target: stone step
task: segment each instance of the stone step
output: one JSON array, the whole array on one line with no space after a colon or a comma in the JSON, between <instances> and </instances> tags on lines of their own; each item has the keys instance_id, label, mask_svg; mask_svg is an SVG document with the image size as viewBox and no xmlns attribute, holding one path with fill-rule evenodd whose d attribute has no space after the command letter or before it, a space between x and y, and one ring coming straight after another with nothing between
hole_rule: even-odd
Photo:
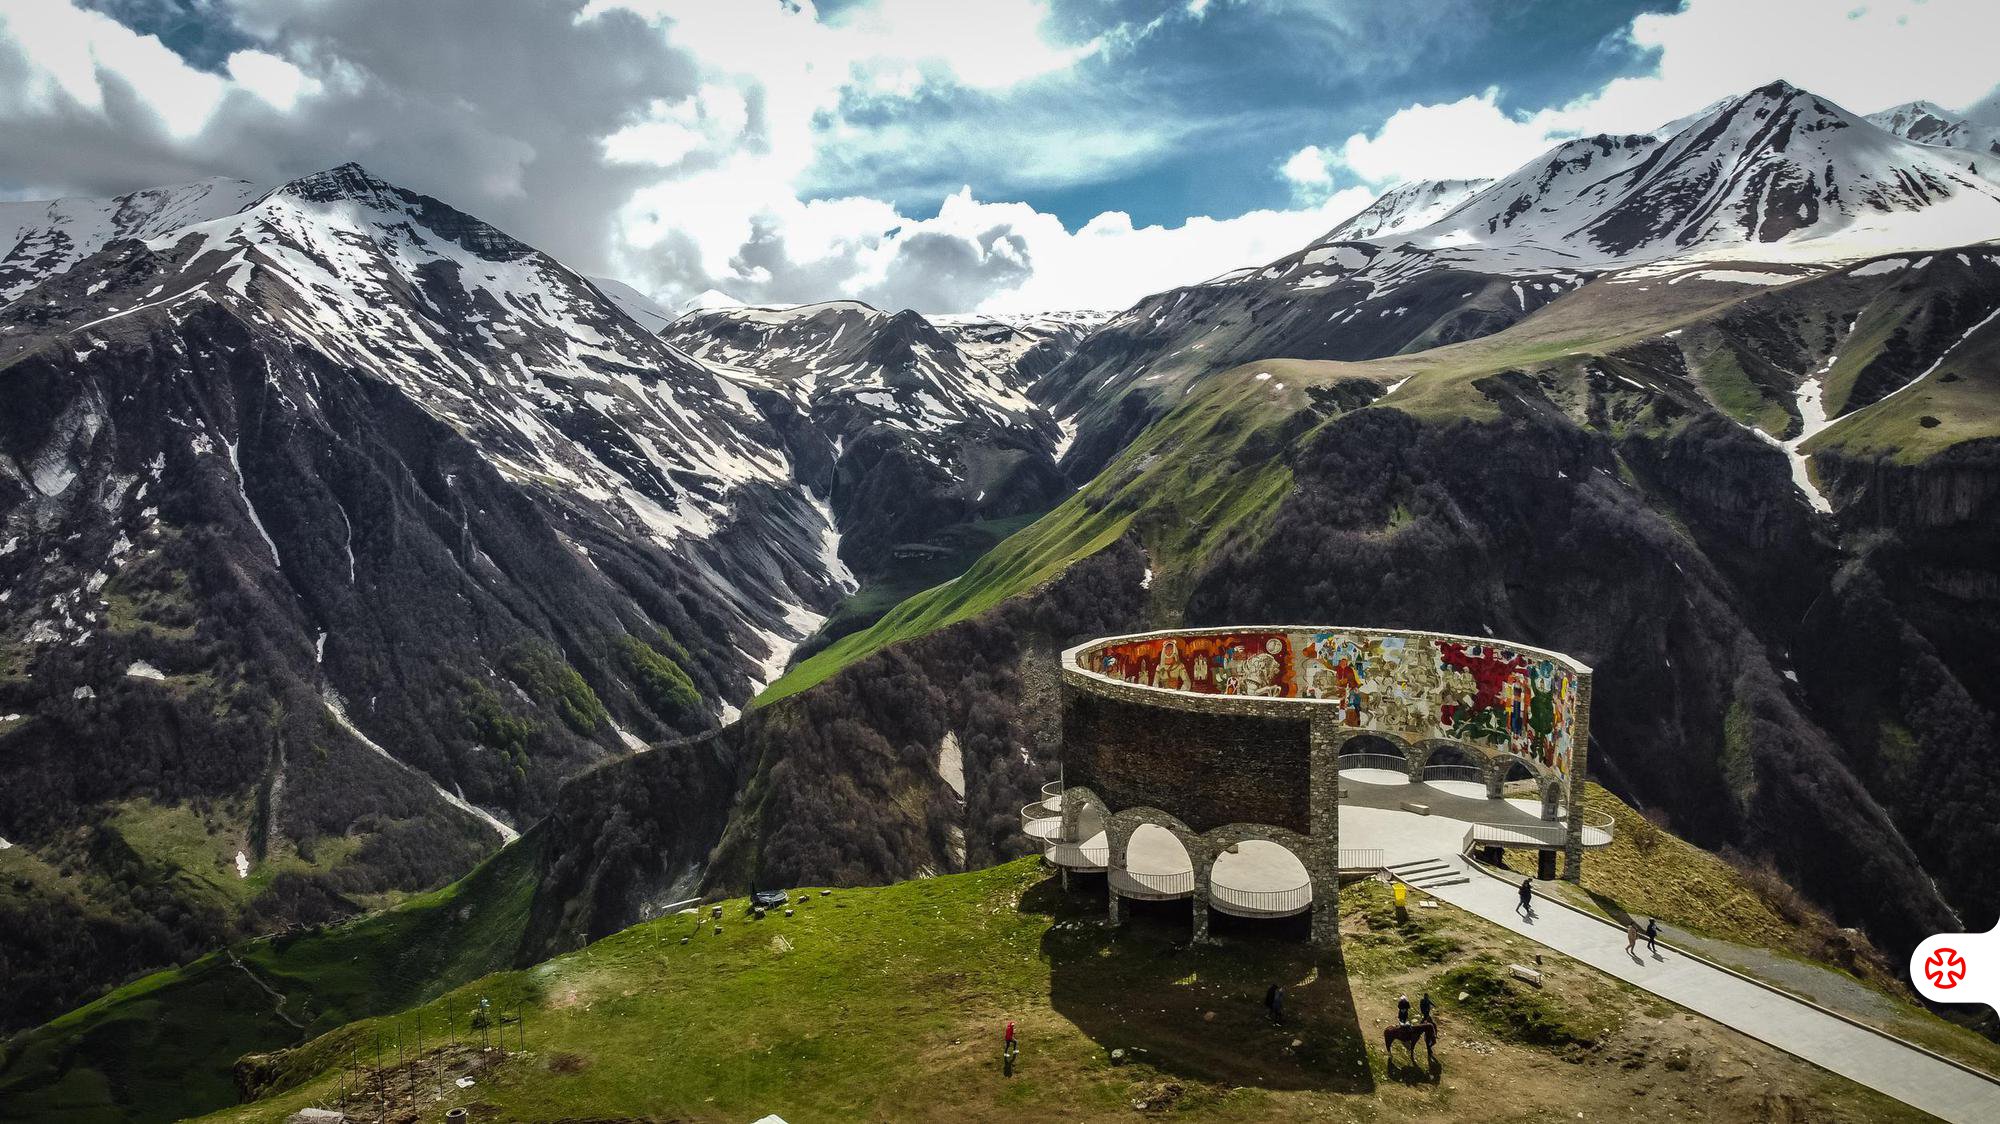
<instances>
[{"instance_id":1,"label":"stone step","mask_svg":"<svg viewBox=\"0 0 2000 1124\"><path fill-rule=\"evenodd\" d=\"M1437 858L1414 860L1388 865L1387 869L1399 872L1406 869L1443 865L1445 860Z\"/></svg>"},{"instance_id":2,"label":"stone step","mask_svg":"<svg viewBox=\"0 0 2000 1124\"><path fill-rule=\"evenodd\" d=\"M1468 883L1470 879L1462 876L1452 878L1413 883L1418 889L1427 889Z\"/></svg>"},{"instance_id":3,"label":"stone step","mask_svg":"<svg viewBox=\"0 0 2000 1124\"><path fill-rule=\"evenodd\" d=\"M1454 869L1443 862L1434 862L1418 866L1396 869L1392 869L1392 874L1403 878L1418 877L1427 874L1447 871Z\"/></svg>"}]
</instances>

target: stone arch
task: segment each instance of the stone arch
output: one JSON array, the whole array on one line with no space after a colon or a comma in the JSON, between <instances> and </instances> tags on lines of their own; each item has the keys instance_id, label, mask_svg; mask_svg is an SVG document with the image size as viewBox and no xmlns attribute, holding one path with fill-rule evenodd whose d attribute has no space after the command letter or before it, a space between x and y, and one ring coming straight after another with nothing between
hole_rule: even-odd
<instances>
[{"instance_id":1,"label":"stone arch","mask_svg":"<svg viewBox=\"0 0 2000 1124\"><path fill-rule=\"evenodd\" d=\"M1504 794L1504 786L1511 781L1518 779L1535 779L1539 783L1539 776L1528 761L1517 755L1504 753L1495 755L1489 762L1486 774L1487 794L1490 799L1501 799Z\"/></svg>"},{"instance_id":2,"label":"stone arch","mask_svg":"<svg viewBox=\"0 0 2000 1124\"><path fill-rule=\"evenodd\" d=\"M1123 867L1127 847L1132 835L1140 826L1149 825L1159 827L1174 835L1192 860L1196 860L1201 846L1199 834L1174 815L1163 810L1147 806L1135 806L1110 814L1106 819L1105 830L1110 847L1109 866L1113 869Z\"/></svg>"},{"instance_id":3,"label":"stone arch","mask_svg":"<svg viewBox=\"0 0 2000 1124\"><path fill-rule=\"evenodd\" d=\"M1195 873L1195 894L1199 893L1205 873L1200 860L1200 836L1183 821L1171 813L1149 806L1132 806L1111 814L1106 818L1105 829L1108 846L1106 865L1107 872L1127 869L1128 848L1135 831L1144 826L1153 826L1167 831L1177 839L1188 856ZM1125 900L1113 886L1107 888L1108 922L1114 926L1124 923ZM1205 934L1205 925L1198 923L1197 927Z\"/></svg>"},{"instance_id":4,"label":"stone arch","mask_svg":"<svg viewBox=\"0 0 2000 1124\"><path fill-rule=\"evenodd\" d=\"M1272 825L1239 823L1221 826L1202 834L1200 841L1205 853L1197 861L1197 939L1206 939L1207 914L1213 891L1211 882L1216 859L1230 847L1252 841L1276 844L1288 852L1304 869L1309 887L1312 940L1329 948L1338 938L1338 860L1337 839L1311 836Z\"/></svg>"},{"instance_id":5,"label":"stone arch","mask_svg":"<svg viewBox=\"0 0 2000 1124\"><path fill-rule=\"evenodd\" d=\"M1087 786L1065 786L1062 795L1062 840L1070 842L1080 842L1088 836L1079 833L1086 825L1091 828L1089 835L1099 830L1107 830L1111 813L1108 803ZM1093 822L1085 813L1094 812L1096 818Z\"/></svg>"},{"instance_id":6,"label":"stone arch","mask_svg":"<svg viewBox=\"0 0 2000 1124\"><path fill-rule=\"evenodd\" d=\"M1491 757L1490 750L1475 744L1447 738L1430 738L1416 741L1408 751L1409 774L1413 783L1421 781L1423 777L1423 770L1428 767L1437 753L1445 752L1454 757L1461 757L1483 764Z\"/></svg>"},{"instance_id":7,"label":"stone arch","mask_svg":"<svg viewBox=\"0 0 2000 1124\"><path fill-rule=\"evenodd\" d=\"M1568 787L1567 780L1553 770L1537 771L1538 788L1541 804L1541 819L1552 822L1561 818Z\"/></svg>"}]
</instances>

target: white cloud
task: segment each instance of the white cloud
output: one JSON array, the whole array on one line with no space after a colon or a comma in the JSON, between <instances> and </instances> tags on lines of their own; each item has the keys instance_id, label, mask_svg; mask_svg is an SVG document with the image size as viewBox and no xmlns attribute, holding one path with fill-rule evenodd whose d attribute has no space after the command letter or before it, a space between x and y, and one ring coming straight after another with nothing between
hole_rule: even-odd
<instances>
[{"instance_id":1,"label":"white cloud","mask_svg":"<svg viewBox=\"0 0 2000 1124\"><path fill-rule=\"evenodd\" d=\"M1384 186L1407 180L1503 176L1548 148L1551 142L1551 125L1538 119L1516 120L1497 106L1498 90L1490 90L1446 104L1412 105L1394 113L1373 135L1355 133L1338 150L1338 163L1369 184Z\"/></svg>"},{"instance_id":2,"label":"white cloud","mask_svg":"<svg viewBox=\"0 0 2000 1124\"><path fill-rule=\"evenodd\" d=\"M322 89L321 83L307 76L289 61L264 51L256 50L244 50L233 53L226 61L225 69L234 83L281 111L291 111L301 97L315 94Z\"/></svg>"},{"instance_id":3,"label":"white cloud","mask_svg":"<svg viewBox=\"0 0 2000 1124\"><path fill-rule=\"evenodd\" d=\"M1637 17L1625 34L1650 57L1647 68L1562 105L1515 107L1499 89L1399 110L1373 128L1303 147L1267 165L1291 206L1149 226L1110 210L1071 230L1050 213L956 189L960 174L1008 193L1125 179L1237 126L1221 117L1182 116L1091 77L1108 66L1150 65L1144 42L1171 24L1176 36L1219 13L1201 0L1160 6L1157 17L1066 41L1048 0L999 0L974 6L922 0L867 0L823 14L810 1L596 0L580 11L538 4L498 7L476 0L243 0L203 11L232 14L251 44L227 58L219 75L191 68L160 42L65 0L0 0L0 130L0 183L116 191L218 173L274 182L350 158L483 216L587 270L623 276L666 301L715 287L752 300L807 300L846 295L929 311L1125 305L1148 293L1289 253L1366 204L1376 188L1404 179L1506 174L1561 137L1596 130L1640 131L1781 75L1860 111L1920 96L1957 106L1983 94L1999 7L1970 0L1859 0L1847 11L1801 0L1689 0L1679 12ZM889 199L943 199L935 216L917 217ZM1396 49L1367 55L1392 73ZM933 116L915 110L941 104L970 109Z\"/></svg>"},{"instance_id":4,"label":"white cloud","mask_svg":"<svg viewBox=\"0 0 2000 1124\"><path fill-rule=\"evenodd\" d=\"M1551 119L1567 129L1590 132L1645 132L1719 99L1783 78L1863 114L1918 97L1961 108L1993 89L1996 78L1991 47L2000 37L2000 7L1989 0L1867 0L1834 6L1818 0L1690 0L1677 12L1638 15L1628 29L1637 46L1659 52L1655 73L1615 79L1599 91L1553 113Z\"/></svg>"},{"instance_id":5,"label":"white cloud","mask_svg":"<svg viewBox=\"0 0 2000 1124\"><path fill-rule=\"evenodd\" d=\"M140 36L100 13L78 9L70 4L31 0L0 0L0 34L14 43L32 72L23 94L38 107L55 110L63 99L94 113L106 112L108 98L128 90L155 115L175 137L185 137L197 132L206 123L225 93L224 80L189 67L154 36Z\"/></svg>"},{"instance_id":6,"label":"white cloud","mask_svg":"<svg viewBox=\"0 0 2000 1124\"><path fill-rule=\"evenodd\" d=\"M1296 186L1307 187L1330 184L1332 177L1332 170L1329 165L1331 156L1317 145L1308 145L1296 152L1280 166L1280 174L1288 181Z\"/></svg>"}]
</instances>

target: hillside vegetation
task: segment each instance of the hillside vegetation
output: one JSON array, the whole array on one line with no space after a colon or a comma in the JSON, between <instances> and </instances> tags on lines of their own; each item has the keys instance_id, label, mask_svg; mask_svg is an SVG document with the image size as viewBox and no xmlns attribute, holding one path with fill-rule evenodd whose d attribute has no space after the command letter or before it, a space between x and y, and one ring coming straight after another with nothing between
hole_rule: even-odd
<instances>
[{"instance_id":1,"label":"hillside vegetation","mask_svg":"<svg viewBox=\"0 0 2000 1124\"><path fill-rule=\"evenodd\" d=\"M256 940L139 979L40 1027L12 1037L0 1054L0 1121L169 1121L237 1102L234 1063L245 1053L283 1048L361 1018L421 1003L465 981L513 964L534 891L539 835L532 832L450 886L350 923Z\"/></svg>"},{"instance_id":2,"label":"hillside vegetation","mask_svg":"<svg viewBox=\"0 0 2000 1124\"><path fill-rule=\"evenodd\" d=\"M824 1120L1106 1119L1170 1110L1187 1119L1466 1119L1501 1089L1520 1117L1726 1115L1838 1121L1917 1119L1917 1114L1577 965L1550 961L1539 992L1507 979L1505 965L1532 955L1520 939L1448 908L1397 913L1384 886L1363 883L1343 895L1346 974L1316 967L1304 943L1268 933L1235 933L1216 948L1183 948L1185 916L1143 914L1116 936L1101 927L1101 890L1065 893L1030 859L989 870L873 890L798 893L794 914L752 919L733 901L720 921L688 914L642 925L532 969L482 979L422 1009L433 1029L490 999L507 1055L447 1045L382 1075L347 1072L350 1107L401 1112L466 1103L478 1119L539 1120L624 1118L741 1121L775 1111L796 1124ZM350 1026L266 1065L281 1092L213 1120L262 1121L341 1098L340 1060L414 1024L417 1013ZM1434 1065L1386 1062L1379 1035L1399 993L1429 989L1442 1006L1444 1033ZM1287 986L1287 1025L1272 1026L1260 1003L1272 981ZM1001 1068L1000 1030L1011 1019L1023 1044L1013 1076Z\"/></svg>"}]
</instances>

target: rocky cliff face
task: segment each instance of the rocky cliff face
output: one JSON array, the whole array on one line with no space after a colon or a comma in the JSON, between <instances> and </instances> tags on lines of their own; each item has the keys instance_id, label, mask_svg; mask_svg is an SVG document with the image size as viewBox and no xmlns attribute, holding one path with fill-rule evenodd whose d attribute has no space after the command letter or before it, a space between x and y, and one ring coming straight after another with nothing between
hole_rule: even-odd
<instances>
[{"instance_id":1,"label":"rocky cliff face","mask_svg":"<svg viewBox=\"0 0 2000 1124\"><path fill-rule=\"evenodd\" d=\"M788 309L732 308L691 312L662 331L663 340L714 367L719 377L741 385L772 414L781 409L800 420L785 435L794 462L828 466L812 477L841 531L840 558L866 578L881 572L897 544L920 542L942 527L1041 510L1061 495L1063 484L1052 463L1061 438L1051 416L1024 394L1031 380L1066 356L1091 320L1078 315L1011 319L956 317L935 324L913 311L886 313L855 301L837 301Z\"/></svg>"},{"instance_id":2,"label":"rocky cliff face","mask_svg":"<svg viewBox=\"0 0 2000 1124\"><path fill-rule=\"evenodd\" d=\"M779 449L783 409L769 414L631 321L589 282L480 221L347 166L254 196L242 209L155 206L140 216L129 199L101 207L112 233L92 247L73 221L36 237L55 250L12 258L30 284L0 315L0 716L0 829L19 868L0 954L53 1003L73 1002L127 970L175 959L239 932L348 913L375 895L440 884L550 808L558 780L592 762L708 726L743 702L845 589L830 520ZM65 929L36 920L65 913L104 934L93 971L69 974ZM60 1006L9 1009L28 1020Z\"/></svg>"},{"instance_id":3,"label":"rocky cliff face","mask_svg":"<svg viewBox=\"0 0 2000 1124\"><path fill-rule=\"evenodd\" d=\"M1057 748L1050 723L1057 715L1053 675L1061 646L1138 625L1147 577L1142 552L1123 542L1069 569L1061 578L992 612L864 660L808 692L753 711L726 729L600 767L568 783L545 829L545 857L530 938L538 956L572 948L655 914L667 904L708 891L818 884L865 884L982 867L1029 852L1031 843L1019 834L1019 809L1055 771Z\"/></svg>"},{"instance_id":4,"label":"rocky cliff face","mask_svg":"<svg viewBox=\"0 0 2000 1124\"><path fill-rule=\"evenodd\" d=\"M1831 558L1798 516L1782 456L1734 427L1707 427L1646 451L1651 472L1623 474L1630 450L1570 423L1528 391L1503 421L1426 427L1391 410L1368 410L1336 421L1296 458L1297 486L1258 541L1224 547L1197 583L1187 616L1194 625L1251 620L1356 620L1520 639L1570 653L1596 669L1590 768L1608 785L1672 812L1675 828L1702 844L1776 856L1785 873L1845 918L1864 918L1890 942L1912 942L1950 918L1916 856L1846 762L1846 748L1819 726L1790 665L1807 586L1825 588ZM1793 514L1767 521L1746 555L1742 529L1753 496Z\"/></svg>"}]
</instances>

